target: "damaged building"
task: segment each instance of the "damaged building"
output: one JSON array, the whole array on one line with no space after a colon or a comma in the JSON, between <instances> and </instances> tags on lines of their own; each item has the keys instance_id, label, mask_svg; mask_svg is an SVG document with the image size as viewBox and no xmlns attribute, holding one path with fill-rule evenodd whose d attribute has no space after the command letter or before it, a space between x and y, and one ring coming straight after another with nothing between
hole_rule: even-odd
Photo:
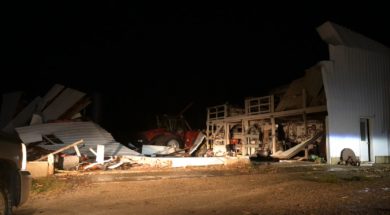
<instances>
[{"instance_id":1,"label":"damaged building","mask_svg":"<svg viewBox=\"0 0 390 215\"><path fill-rule=\"evenodd\" d=\"M110 133L94 122L86 119L83 113L85 109L91 102L90 97L85 93L71 88L67 88L62 85L56 84L43 97L37 96L28 105L23 105L22 99L24 93L20 92L7 93L3 95L0 118L1 131L6 134L16 136L27 146L27 157L29 164L33 165L35 161L47 160L49 154L56 155L56 163L64 167L64 163L72 160L72 165L66 167L77 167L83 158L84 160L97 157L101 155L99 159L104 159L104 157L139 155L139 153L132 150L116 141ZM47 162L36 164L44 167L37 169L45 169L47 166Z\"/></svg>"},{"instance_id":2,"label":"damaged building","mask_svg":"<svg viewBox=\"0 0 390 215\"><path fill-rule=\"evenodd\" d=\"M306 160L308 157L309 144L318 141L315 150L317 155L325 155L325 151L322 135L316 134L323 134L325 129L326 105L320 70L313 68L306 71L306 75L302 78L295 80L289 86L276 90L271 95L260 97L253 97L245 99L245 108L240 108L226 104L208 108L207 123L208 142L213 148L214 153L218 155L229 153L237 153L243 155L258 155L266 157L270 155L276 158L283 159L290 159L302 150L306 151ZM311 137L317 137L312 141L305 141ZM286 154L289 150L295 148L294 152Z\"/></svg>"},{"instance_id":3,"label":"damaged building","mask_svg":"<svg viewBox=\"0 0 390 215\"><path fill-rule=\"evenodd\" d=\"M227 163L225 160L205 157L218 157L255 156L278 160L298 159L303 160L312 160L334 164L340 162L342 150L349 149L361 162L376 163L390 163L390 53L388 48L362 35L330 22L327 22L317 28L319 35L329 48L329 60L321 61L306 70L304 76L293 81L288 85L271 90L268 95L244 98L242 107L226 104L208 108L205 135L200 130L193 136L196 143L187 154L201 154L204 158L194 157L177 158L152 159L154 155L162 155L161 150L166 150L165 156L178 152L167 144L143 144L143 152L148 158L115 141L111 134L94 122L83 120L83 111L91 102L89 96L82 92L56 84L42 97L37 97L26 105L20 105L23 92L14 92L3 95L0 117L0 128L3 132L18 136L28 146L30 160L40 160L45 155L59 151L71 155L96 157L97 163L105 162L103 157L128 156L116 162L115 167L134 162L154 163L162 161L169 163L163 165L178 166ZM160 137L168 132L162 132L155 136ZM183 136L184 142L188 142L188 138Z\"/></svg>"},{"instance_id":4,"label":"damaged building","mask_svg":"<svg viewBox=\"0 0 390 215\"><path fill-rule=\"evenodd\" d=\"M301 157L308 160L310 155L324 159L329 163L335 164L340 161L341 154L343 149L351 149L361 162L390 163L390 87L390 53L389 48L360 34L333 23L327 22L317 28L320 37L329 45L329 60L322 61L305 71L304 77L293 81L289 86L276 89L266 96L245 99L244 107L238 107L226 104L207 108L207 143L216 155L235 154L265 156L270 156L279 159L289 159L301 153Z\"/></svg>"},{"instance_id":5,"label":"damaged building","mask_svg":"<svg viewBox=\"0 0 390 215\"><path fill-rule=\"evenodd\" d=\"M176 151L168 146L146 145L142 147L142 154L116 141L112 135L98 124L85 117L85 109L91 102L90 96L83 92L57 84L56 83L43 97L37 96L29 103L24 102L23 92L15 92L3 94L0 118L1 132L7 135L17 136L26 146L27 158L27 170L31 172L33 177L44 177L55 173L55 169L60 170L90 170L125 169L136 166L145 167L182 167L189 166L222 165L237 161L237 159L219 158L183 157L196 151L197 146L203 142L205 135L197 131L191 131L194 145L186 154L182 150ZM164 150L168 151L167 155Z\"/></svg>"},{"instance_id":6,"label":"damaged building","mask_svg":"<svg viewBox=\"0 0 390 215\"><path fill-rule=\"evenodd\" d=\"M389 48L362 35L333 23L327 22L320 26L317 30L324 41L328 44L329 50L329 60L319 62L318 65L321 69L325 91L327 96L328 124L327 141L329 147L328 156L328 161L335 164L340 155L341 150L345 148L350 148L359 156L361 161L380 163L390 163L390 52Z\"/></svg>"}]
</instances>

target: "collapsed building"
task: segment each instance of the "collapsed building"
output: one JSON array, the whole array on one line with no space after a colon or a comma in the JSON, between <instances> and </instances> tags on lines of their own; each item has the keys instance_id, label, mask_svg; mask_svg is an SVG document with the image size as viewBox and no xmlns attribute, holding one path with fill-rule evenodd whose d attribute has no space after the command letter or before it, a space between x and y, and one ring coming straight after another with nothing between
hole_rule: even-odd
<instances>
[{"instance_id":1,"label":"collapsed building","mask_svg":"<svg viewBox=\"0 0 390 215\"><path fill-rule=\"evenodd\" d=\"M31 172L33 177L44 177L53 173L57 170L85 170L114 169L118 168L125 169L136 166L145 167L175 167L217 165L223 165L238 160L215 158L183 157L185 153L173 150L172 155L169 146L145 145L142 149L142 154L116 141L112 135L96 123L88 119L85 115L85 108L91 103L91 99L86 93L56 84L43 97L37 96L28 104L24 103L22 91L3 94L0 117L0 123L1 135L9 135L16 136L26 145L27 155L27 170ZM193 136L195 142L201 143L205 136L200 132L191 132L195 134L201 134ZM149 149L150 153L145 153L144 149ZM189 153L193 152L196 148L192 148ZM155 157L162 155L166 157Z\"/></svg>"},{"instance_id":2,"label":"collapsed building","mask_svg":"<svg viewBox=\"0 0 390 215\"><path fill-rule=\"evenodd\" d=\"M304 151L303 157L307 159L310 153L323 158L329 163L335 164L340 160L343 149L351 149L362 162L390 163L390 50L385 46L362 35L331 22L327 22L317 28L319 35L329 46L329 60L322 61L307 70L304 77L293 81L287 88L275 91L266 96L245 99L245 105L241 108L226 104L208 108L207 112L206 133L208 147L213 149L214 153L222 155L230 153L238 153L244 155L268 155L280 159L288 159Z\"/></svg>"},{"instance_id":3,"label":"collapsed building","mask_svg":"<svg viewBox=\"0 0 390 215\"><path fill-rule=\"evenodd\" d=\"M29 161L39 160L46 155L58 151L65 155L72 155L76 153L75 159L75 167L79 163L81 156L91 157L95 157L98 146L104 147L103 157L108 156L139 155L139 153L130 149L116 141L111 134L92 121L85 119L82 112L91 102L90 97L83 92L71 88L67 88L62 85L56 84L42 97L38 96L31 102L24 106L20 105L23 93L19 92L8 93L3 95L0 117L0 127L2 132L11 135L18 136L27 147L28 157ZM76 145L72 145L76 142L80 143Z\"/></svg>"}]
</instances>

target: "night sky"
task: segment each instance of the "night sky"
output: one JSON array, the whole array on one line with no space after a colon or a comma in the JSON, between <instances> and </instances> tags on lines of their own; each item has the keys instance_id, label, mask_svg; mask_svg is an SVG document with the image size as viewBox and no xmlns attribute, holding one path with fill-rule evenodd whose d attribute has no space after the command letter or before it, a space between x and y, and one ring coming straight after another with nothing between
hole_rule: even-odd
<instances>
[{"instance_id":1,"label":"night sky","mask_svg":"<svg viewBox=\"0 0 390 215\"><path fill-rule=\"evenodd\" d=\"M44 3L34 1L3 6L2 45L3 57L1 93L19 90L26 90L26 98L44 94L55 82L95 95L100 95L102 115L101 125L116 135L146 129L154 126L155 114L167 113L176 114L190 102L195 104L184 114L194 128L204 128L206 107L226 103L242 103L245 97L265 95L270 88L285 84L303 75L304 70L320 61L328 59L327 46L322 41L314 28L329 20L361 33L390 47L389 13L385 3L354 3L345 7L328 1L322 4L302 3L298 4L250 5L221 4L185 5L172 4L150 5L127 3L66 3L62 4L55 1Z\"/></svg>"}]
</instances>

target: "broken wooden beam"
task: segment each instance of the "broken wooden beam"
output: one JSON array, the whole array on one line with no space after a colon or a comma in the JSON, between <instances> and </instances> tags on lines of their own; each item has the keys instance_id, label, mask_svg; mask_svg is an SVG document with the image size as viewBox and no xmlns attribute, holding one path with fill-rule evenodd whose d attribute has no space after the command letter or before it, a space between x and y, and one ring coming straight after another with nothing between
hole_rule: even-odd
<instances>
[{"instance_id":1,"label":"broken wooden beam","mask_svg":"<svg viewBox=\"0 0 390 215\"><path fill-rule=\"evenodd\" d=\"M55 151L47 155L43 156L40 158L34 161L41 161L45 159L51 154L53 155L66 150L73 147L78 145L79 144L83 143L83 142L82 138L81 140L77 141L76 142L66 146Z\"/></svg>"}]
</instances>

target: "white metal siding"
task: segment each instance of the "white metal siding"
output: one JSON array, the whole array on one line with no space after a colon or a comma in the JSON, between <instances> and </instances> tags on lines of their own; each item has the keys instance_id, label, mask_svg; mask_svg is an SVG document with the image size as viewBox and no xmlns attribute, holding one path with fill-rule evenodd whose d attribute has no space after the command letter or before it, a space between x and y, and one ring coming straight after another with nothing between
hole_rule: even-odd
<instances>
[{"instance_id":1,"label":"white metal siding","mask_svg":"<svg viewBox=\"0 0 390 215\"><path fill-rule=\"evenodd\" d=\"M44 109L48 102L52 101L64 88L64 86L63 85L55 84L46 94L43 98L43 99L41 103L37 109L38 111L42 111Z\"/></svg>"},{"instance_id":2,"label":"white metal siding","mask_svg":"<svg viewBox=\"0 0 390 215\"><path fill-rule=\"evenodd\" d=\"M390 121L390 54L378 53L360 49L343 46L335 46L329 45L330 61L324 64L323 78L327 100L327 106L329 117L329 140L331 157L338 157L343 148L352 148L357 155L360 156L360 134L359 121L361 117L371 119L372 127L372 153L373 157L377 156L390 155L389 139Z\"/></svg>"},{"instance_id":3,"label":"white metal siding","mask_svg":"<svg viewBox=\"0 0 390 215\"><path fill-rule=\"evenodd\" d=\"M96 152L97 144L105 145L105 155L109 156L124 155L137 155L140 154L126 147L115 141L112 135L95 123L89 122L64 122L62 123L49 123L29 126L16 128L20 138L25 143L29 143L42 141L42 135L46 135L53 134L61 140L65 145L39 145L44 148L51 150L56 150L63 147L63 146L71 144L81 139L85 142L79 145L80 151L82 154L92 155L88 148L93 148ZM73 150L69 148L69 152Z\"/></svg>"},{"instance_id":4,"label":"white metal siding","mask_svg":"<svg viewBox=\"0 0 390 215\"><path fill-rule=\"evenodd\" d=\"M46 122L52 120L56 120L70 108L78 102L81 98L85 96L85 93L69 88L67 88L58 95L52 103L47 107L43 110L42 114L45 121Z\"/></svg>"}]
</instances>

